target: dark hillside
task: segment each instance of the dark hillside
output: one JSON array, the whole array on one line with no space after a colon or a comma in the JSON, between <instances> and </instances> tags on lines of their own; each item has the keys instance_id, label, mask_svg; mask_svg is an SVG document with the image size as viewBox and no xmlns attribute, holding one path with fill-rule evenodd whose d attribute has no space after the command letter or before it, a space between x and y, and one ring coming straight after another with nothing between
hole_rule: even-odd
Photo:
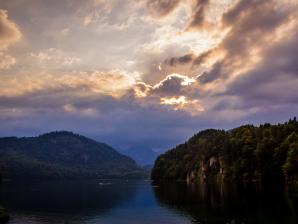
<instances>
[{"instance_id":1,"label":"dark hillside","mask_svg":"<svg viewBox=\"0 0 298 224\"><path fill-rule=\"evenodd\" d=\"M68 132L63 131L61 132L54 132L42 135L37 137L21 138L12 137L0 138L0 171L4 178L116 178L139 177L143 175L142 169L136 165L135 161L128 157L121 154L106 144L97 142L86 137Z\"/></svg>"},{"instance_id":2,"label":"dark hillside","mask_svg":"<svg viewBox=\"0 0 298 224\"><path fill-rule=\"evenodd\" d=\"M298 121L294 118L283 124L274 125L266 124L256 127L252 125L245 125L228 131L211 129L202 131L195 135L186 142L158 157L151 174L152 179L161 180L183 180L192 181L199 180L203 181L209 178L221 180L234 180L249 181L272 182L279 183L284 181L297 183L298 179Z\"/></svg>"}]
</instances>

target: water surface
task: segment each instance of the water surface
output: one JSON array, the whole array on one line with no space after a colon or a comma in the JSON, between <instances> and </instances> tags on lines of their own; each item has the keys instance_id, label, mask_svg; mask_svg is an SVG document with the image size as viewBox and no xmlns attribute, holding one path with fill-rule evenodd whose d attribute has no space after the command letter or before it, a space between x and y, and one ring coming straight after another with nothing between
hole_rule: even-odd
<instances>
[{"instance_id":1,"label":"water surface","mask_svg":"<svg viewBox=\"0 0 298 224\"><path fill-rule=\"evenodd\" d=\"M136 181L130 180L91 180L86 181L53 181L31 182L5 182L0 185L0 203L6 207L12 218L9 224L76 224L80 223L87 224L101 223L118 224L150 223L173 224L204 223L284 223L297 224L297 197L278 189L261 189L249 186L245 187L206 185L175 183L158 184L143 180Z\"/></svg>"}]
</instances>

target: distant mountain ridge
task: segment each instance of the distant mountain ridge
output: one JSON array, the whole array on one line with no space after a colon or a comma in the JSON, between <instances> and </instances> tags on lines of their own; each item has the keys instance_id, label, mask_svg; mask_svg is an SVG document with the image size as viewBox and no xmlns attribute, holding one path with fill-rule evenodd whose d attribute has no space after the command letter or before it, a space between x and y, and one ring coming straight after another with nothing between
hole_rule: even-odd
<instances>
[{"instance_id":1,"label":"distant mountain ridge","mask_svg":"<svg viewBox=\"0 0 298 224\"><path fill-rule=\"evenodd\" d=\"M255 181L263 183L285 183L283 182L298 184L298 121L294 118L283 124L272 125L267 123L258 127L251 125L245 125L228 131L211 129L204 130L193 136L188 141L161 155L157 159L151 173L151 178L155 180L185 180L189 182L198 181L205 181L209 179L224 180Z\"/></svg>"},{"instance_id":2,"label":"distant mountain ridge","mask_svg":"<svg viewBox=\"0 0 298 224\"><path fill-rule=\"evenodd\" d=\"M124 150L122 149L118 150L119 152L132 158L136 161L138 165L145 166L153 166L154 163L156 159L160 153L158 153L148 148L142 147L138 148L133 148Z\"/></svg>"},{"instance_id":3,"label":"distant mountain ridge","mask_svg":"<svg viewBox=\"0 0 298 224\"><path fill-rule=\"evenodd\" d=\"M80 135L65 131L58 131L41 135L37 137L24 137L20 138L14 137L4 137L0 138L0 172L4 178L136 178L144 176L144 171L136 164L134 160L127 156L121 154L111 147L106 144L98 142Z\"/></svg>"}]
</instances>

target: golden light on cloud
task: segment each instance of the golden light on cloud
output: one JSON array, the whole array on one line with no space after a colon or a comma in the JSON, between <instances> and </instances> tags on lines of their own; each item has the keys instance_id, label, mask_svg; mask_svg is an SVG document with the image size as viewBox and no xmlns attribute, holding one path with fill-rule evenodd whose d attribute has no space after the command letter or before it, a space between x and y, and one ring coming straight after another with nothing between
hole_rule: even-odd
<instances>
[{"instance_id":1,"label":"golden light on cloud","mask_svg":"<svg viewBox=\"0 0 298 224\"><path fill-rule=\"evenodd\" d=\"M163 98L160 99L160 103L166 105L173 105L178 106L175 108L180 109L178 108L183 108L184 106L187 102L186 97L184 96L179 96L179 97Z\"/></svg>"},{"instance_id":2,"label":"golden light on cloud","mask_svg":"<svg viewBox=\"0 0 298 224\"><path fill-rule=\"evenodd\" d=\"M230 80L231 80L238 77L237 76L244 74L253 69L254 69L255 66L262 61L262 49L258 47L251 47L251 49L247 56L250 59L244 62L242 58L237 59L233 61L233 64L231 64L231 69L232 67L233 71L230 71Z\"/></svg>"},{"instance_id":3,"label":"golden light on cloud","mask_svg":"<svg viewBox=\"0 0 298 224\"><path fill-rule=\"evenodd\" d=\"M162 105L166 105L170 106L175 110L181 110L185 111L191 115L194 116L204 111L204 108L199 101L200 100L188 100L187 97L183 96L176 96L178 97L174 97L166 98L167 97L160 98L160 104Z\"/></svg>"},{"instance_id":4,"label":"golden light on cloud","mask_svg":"<svg viewBox=\"0 0 298 224\"><path fill-rule=\"evenodd\" d=\"M17 24L12 21L8 18L8 12L5 10L1 10L0 8L0 50L6 49L8 46L16 42L21 39L22 35L22 34Z\"/></svg>"},{"instance_id":5,"label":"golden light on cloud","mask_svg":"<svg viewBox=\"0 0 298 224\"><path fill-rule=\"evenodd\" d=\"M184 79L181 83L182 86L186 86L190 85L195 82L197 81L193 78L185 77L184 78ZM175 74L176 76L179 74Z\"/></svg>"},{"instance_id":6,"label":"golden light on cloud","mask_svg":"<svg viewBox=\"0 0 298 224\"><path fill-rule=\"evenodd\" d=\"M195 78L190 77L183 75L175 73L172 74L167 76L166 77L166 78L162 80L151 88L156 89L158 89L162 87L167 81L171 81L171 80L176 78L177 80L178 78L181 86L186 86L190 85L195 82L196 82Z\"/></svg>"},{"instance_id":7,"label":"golden light on cloud","mask_svg":"<svg viewBox=\"0 0 298 224\"><path fill-rule=\"evenodd\" d=\"M149 92L152 88L152 86L147 84L143 82L140 82L136 83L136 85L134 85L133 89L135 97L139 98L143 98L147 96Z\"/></svg>"},{"instance_id":8,"label":"golden light on cloud","mask_svg":"<svg viewBox=\"0 0 298 224\"><path fill-rule=\"evenodd\" d=\"M255 89L263 82L272 82L275 78L274 74L278 72L278 77L289 75L296 75L295 59L297 50L291 40L297 38L298 0L257 0L251 1L241 0L149 0L153 3L148 11L146 1L134 0L130 1L112 0L72 1L67 11L62 0L53 5L55 12L48 5L50 0L19 8L16 0L2 2L1 8L10 10L0 10L0 97L27 99L38 98L37 106L51 99L57 104L57 111L73 115L95 116L100 110L95 102L103 100L112 101L120 107L128 103L129 109L133 106L178 113L185 112L193 116L208 114L213 110L221 110L221 107L232 107L238 103L231 103L232 94L245 96L252 94L252 98L259 94ZM244 92L243 83L254 79L258 80ZM228 101L221 102L223 95L228 95ZM262 77L253 77L260 73ZM215 102L221 106L216 108ZM85 102L90 101L88 106Z\"/></svg>"},{"instance_id":9,"label":"golden light on cloud","mask_svg":"<svg viewBox=\"0 0 298 224\"><path fill-rule=\"evenodd\" d=\"M81 72L72 74L68 74L64 75L56 81L61 85L72 88L84 88L87 92L104 95L109 95L117 98L120 97L137 82L139 75L138 73L132 73L130 74L123 71L117 70L114 70L106 72L97 71L89 72Z\"/></svg>"},{"instance_id":10,"label":"golden light on cloud","mask_svg":"<svg viewBox=\"0 0 298 224\"><path fill-rule=\"evenodd\" d=\"M104 95L111 96L115 98L120 98L131 88L136 84L139 77L139 73L129 73L118 70L106 71L108 72L94 71L87 72L87 71L67 73L66 74L54 75L43 73L36 75L31 75L29 76L25 75L21 78L17 79L8 77L3 86L0 83L0 96L12 97L30 94L40 91L52 91L56 90L70 92L77 96L85 96Z\"/></svg>"},{"instance_id":11,"label":"golden light on cloud","mask_svg":"<svg viewBox=\"0 0 298 224\"><path fill-rule=\"evenodd\" d=\"M179 89L179 87L186 87L191 85L195 83L196 79L192 77L190 77L175 73L172 74L167 76L162 80L156 84L152 86L143 82L137 82L133 87L134 92L135 96L141 98L156 94L158 95L164 91L165 89L165 91L169 90L169 89L168 85L174 91Z\"/></svg>"},{"instance_id":12,"label":"golden light on cloud","mask_svg":"<svg viewBox=\"0 0 298 224\"><path fill-rule=\"evenodd\" d=\"M1 10L0 8L0 70L6 70L10 68L14 65L15 65L17 60L14 56L11 56L9 52L7 52L9 47L21 39L22 35L22 34L17 24L10 20L8 16L8 12L5 10Z\"/></svg>"}]
</instances>

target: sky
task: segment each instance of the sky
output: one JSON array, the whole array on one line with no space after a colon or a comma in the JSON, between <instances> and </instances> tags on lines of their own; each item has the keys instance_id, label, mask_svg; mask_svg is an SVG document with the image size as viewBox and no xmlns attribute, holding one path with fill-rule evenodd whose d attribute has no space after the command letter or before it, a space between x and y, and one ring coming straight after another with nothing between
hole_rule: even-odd
<instances>
[{"instance_id":1,"label":"sky","mask_svg":"<svg viewBox=\"0 0 298 224\"><path fill-rule=\"evenodd\" d=\"M182 142L200 130L208 128L228 129L244 124L258 124L266 122L283 122L297 115L298 105L298 0L80 0L0 0L0 136L31 136L57 130L69 130L107 143L117 148L126 149L148 148L157 151L162 151Z\"/></svg>"}]
</instances>

